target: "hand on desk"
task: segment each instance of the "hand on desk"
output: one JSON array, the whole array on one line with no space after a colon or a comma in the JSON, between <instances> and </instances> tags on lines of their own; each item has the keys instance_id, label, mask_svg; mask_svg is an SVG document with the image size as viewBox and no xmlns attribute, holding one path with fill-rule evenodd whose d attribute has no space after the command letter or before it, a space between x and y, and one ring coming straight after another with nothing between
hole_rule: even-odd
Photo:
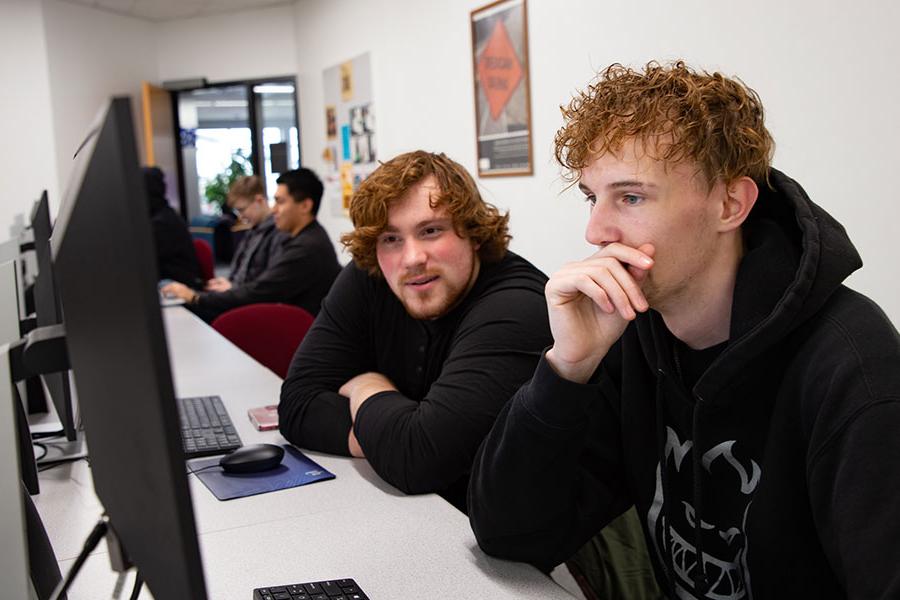
<instances>
[{"instance_id":1,"label":"hand on desk","mask_svg":"<svg viewBox=\"0 0 900 600\"><path fill-rule=\"evenodd\" d=\"M192 303L196 295L195 291L189 287L181 283L173 282L164 286L161 291L164 296L169 298L176 297L181 299L188 303Z\"/></svg>"},{"instance_id":2,"label":"hand on desk","mask_svg":"<svg viewBox=\"0 0 900 600\"><path fill-rule=\"evenodd\" d=\"M397 389L387 377L377 372L367 372L354 377L341 386L338 393L349 398L351 418L354 423L359 408L366 400L377 393L385 391L396 391ZM351 426L348 438L348 445L351 455L355 457L365 457Z\"/></svg>"},{"instance_id":3,"label":"hand on desk","mask_svg":"<svg viewBox=\"0 0 900 600\"><path fill-rule=\"evenodd\" d=\"M376 394L383 391L394 391L398 390L388 378L381 374L376 372L367 372L354 377L341 386L338 393L349 398L351 417L354 422L359 408L367 399Z\"/></svg>"},{"instance_id":4,"label":"hand on desk","mask_svg":"<svg viewBox=\"0 0 900 600\"><path fill-rule=\"evenodd\" d=\"M208 280L205 287L206 291L223 292L227 291L232 288L232 284L230 280L226 278L222 277L215 277L215 278Z\"/></svg>"}]
</instances>

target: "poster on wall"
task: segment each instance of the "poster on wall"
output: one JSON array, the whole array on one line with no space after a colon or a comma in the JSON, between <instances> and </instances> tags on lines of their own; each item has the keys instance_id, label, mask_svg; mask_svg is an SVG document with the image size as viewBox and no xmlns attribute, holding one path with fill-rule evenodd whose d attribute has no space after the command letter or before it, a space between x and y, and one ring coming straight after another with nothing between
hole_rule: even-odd
<instances>
[{"instance_id":1,"label":"poster on wall","mask_svg":"<svg viewBox=\"0 0 900 600\"><path fill-rule=\"evenodd\" d=\"M533 174L531 127L526 0L500 0L471 12L471 22L474 76L478 171L480 177L491 176L528 175Z\"/></svg>"},{"instance_id":2,"label":"poster on wall","mask_svg":"<svg viewBox=\"0 0 900 600\"><path fill-rule=\"evenodd\" d=\"M335 215L347 214L352 195L359 185L377 166L375 113L373 100L370 55L367 53L327 69L323 73L325 114L324 119L326 144L323 152L325 199Z\"/></svg>"}]
</instances>

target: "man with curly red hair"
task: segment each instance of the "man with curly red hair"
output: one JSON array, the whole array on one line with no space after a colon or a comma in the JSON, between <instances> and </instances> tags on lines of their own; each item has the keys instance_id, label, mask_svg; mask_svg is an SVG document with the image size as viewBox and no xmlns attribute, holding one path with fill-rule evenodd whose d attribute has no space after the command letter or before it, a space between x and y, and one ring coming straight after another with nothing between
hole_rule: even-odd
<instances>
[{"instance_id":1,"label":"man with curly red hair","mask_svg":"<svg viewBox=\"0 0 900 600\"><path fill-rule=\"evenodd\" d=\"M400 155L382 165L361 184L351 201L350 214L354 229L341 239L354 259L339 275L314 324L297 351L282 389L279 411L281 433L291 442L309 449L367 458L379 476L406 493L438 492L463 511L471 460L501 407L533 371L543 348L551 342L543 293L546 277L527 261L508 251L507 217L482 199L472 178L462 166L441 154L418 151Z\"/></svg>"},{"instance_id":2,"label":"man with curly red hair","mask_svg":"<svg viewBox=\"0 0 900 600\"><path fill-rule=\"evenodd\" d=\"M490 554L530 562L546 569L568 558L601 528L633 504L637 508L658 583L669 598L900 598L900 510L896 507L900 473L900 337L876 304L840 283L862 263L841 225L810 200L798 183L769 166L774 147L758 96L742 82L716 73L698 72L677 61L669 66L651 62L641 71L614 64L563 110L565 125L556 136L556 155L591 207L585 238L598 249L591 257L566 265L550 278L546 291L553 342L533 376L502 411L474 463L470 491L470 518L481 547Z\"/></svg>"}]
</instances>

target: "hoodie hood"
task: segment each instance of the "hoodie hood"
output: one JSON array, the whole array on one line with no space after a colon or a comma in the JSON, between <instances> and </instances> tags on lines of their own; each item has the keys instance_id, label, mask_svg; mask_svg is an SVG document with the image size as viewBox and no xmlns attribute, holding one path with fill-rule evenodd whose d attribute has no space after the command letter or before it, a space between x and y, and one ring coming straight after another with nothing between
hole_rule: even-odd
<instances>
[{"instance_id":1,"label":"hoodie hood","mask_svg":"<svg viewBox=\"0 0 900 600\"><path fill-rule=\"evenodd\" d=\"M746 364L784 339L819 309L850 274L862 266L861 258L840 223L813 202L798 183L778 170L769 169L770 186L761 186L759 198L744 226L745 254L739 267L735 286L728 346L699 381L695 389L701 397L712 398L725 383L741 379ZM636 325L649 364L671 373L671 340L661 316L653 310L638 319Z\"/></svg>"}]
</instances>

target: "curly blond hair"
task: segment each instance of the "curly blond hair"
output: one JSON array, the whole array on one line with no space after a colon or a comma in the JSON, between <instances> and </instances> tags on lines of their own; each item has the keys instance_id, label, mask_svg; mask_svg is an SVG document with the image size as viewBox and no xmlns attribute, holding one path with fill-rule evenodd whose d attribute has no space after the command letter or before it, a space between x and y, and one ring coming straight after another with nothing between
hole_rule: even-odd
<instances>
[{"instance_id":1,"label":"curly blond hair","mask_svg":"<svg viewBox=\"0 0 900 600\"><path fill-rule=\"evenodd\" d=\"M511 237L508 233L508 213L501 215L497 208L483 200L471 175L460 165L442 153L436 154L419 150L399 155L379 166L359 187L351 199L349 211L354 230L341 236L341 242L351 253L356 264L376 276L381 274L375 248L377 239L387 226L389 206L414 186L429 176L434 176L440 193L431 196L430 203L433 208L446 207L457 235L477 243L479 258L485 263L498 262L505 254Z\"/></svg>"},{"instance_id":2,"label":"curly blond hair","mask_svg":"<svg viewBox=\"0 0 900 600\"><path fill-rule=\"evenodd\" d=\"M756 92L737 79L728 78L717 72L694 71L680 60L666 66L651 60L641 72L617 63L607 67L589 87L575 96L568 105L560 107L566 123L555 136L556 160L568 170L563 177L570 182L578 181L581 171L600 155L618 152L627 140L639 139L652 157L670 163L692 160L697 163L710 186L717 180L728 182L747 175L759 183L767 181L769 167L774 150L774 141L764 124L763 106Z\"/></svg>"}]
</instances>

